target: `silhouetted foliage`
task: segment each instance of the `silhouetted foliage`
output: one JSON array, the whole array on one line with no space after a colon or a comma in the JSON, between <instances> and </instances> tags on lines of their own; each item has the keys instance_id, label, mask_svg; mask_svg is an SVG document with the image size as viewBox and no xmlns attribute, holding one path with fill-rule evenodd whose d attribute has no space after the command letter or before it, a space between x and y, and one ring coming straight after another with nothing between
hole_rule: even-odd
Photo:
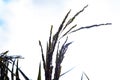
<instances>
[{"instance_id":1,"label":"silhouetted foliage","mask_svg":"<svg viewBox=\"0 0 120 80\"><path fill-rule=\"evenodd\" d=\"M45 53L44 55L43 48L40 40L39 43L39 44L41 48L42 58L43 66L45 74L45 80L59 80L59 78L71 70L71 69L62 74L61 73L61 64L64 58L64 56L70 44L72 44L72 42L67 42L68 40L68 34L78 31L82 29L87 29L100 26L105 25L111 25L111 23L100 24L96 24L88 26L82 27L76 29L77 25L78 24L76 24L71 27L69 25L74 21L76 17L88 7L88 5L86 5L83 9L78 12L71 18L67 21L67 19L71 11L71 10L68 12L60 25L56 33L54 34L52 34L53 25L51 26L49 39L47 43L46 55ZM62 44L61 45L63 46L60 46L61 38L64 38L62 37L66 37L66 39L64 43ZM56 56L55 65L53 65L53 53L56 53ZM84 72L82 76L85 75L87 78L89 80L89 79L85 73ZM70 28L66 31L65 30L66 28ZM51 75L54 74L54 76ZM81 80L82 80L82 78L81 76Z\"/></svg>"},{"instance_id":2,"label":"silhouetted foliage","mask_svg":"<svg viewBox=\"0 0 120 80\"><path fill-rule=\"evenodd\" d=\"M18 61L19 59L23 59L23 57L18 55L14 56L13 54L13 56L9 56L7 55L8 51L1 53L0 56L0 80L14 80L14 79L16 80L20 80L19 75L20 72L22 75L25 79L25 80L29 80L30 79L26 78L25 77L22 73L23 73L18 66ZM11 63L12 68L10 70L9 66ZM8 71L11 75L11 77L9 76L8 75ZM17 61L17 62L16 63L16 61Z\"/></svg>"},{"instance_id":3,"label":"silhouetted foliage","mask_svg":"<svg viewBox=\"0 0 120 80\"><path fill-rule=\"evenodd\" d=\"M73 69L75 68L72 68L67 71L63 73L61 73L62 67L61 68L61 63L62 63L66 52L68 48L72 43L73 42L68 42L68 35L75 32L83 29L87 29L95 27L98 27L104 25L111 25L111 23L99 24L89 25L91 26L80 27L76 28L77 26L77 24L76 24L71 27L70 26L70 25L80 13L84 11L88 6L87 4L83 9L78 12L71 18L67 20L67 18L68 18L71 11L71 10L68 12L62 22L58 28L57 32L54 35L53 32L53 24L51 27L50 31L49 40L47 42L46 51L46 55L44 52L41 41L39 41L40 49L41 47L41 52L43 67L45 75L45 80L59 80L59 78L67 73ZM14 56L13 54L13 56L9 56L7 55L8 51L5 52L1 53L0 56L0 80L21 80L21 77L19 75L21 74L24 79L26 80L30 80L20 68L19 68L18 64L19 59L23 59L24 58L18 55ZM41 64L41 60L39 66L38 76L37 80L42 80L41 77L41 68L42 70ZM56 56L55 63L55 65L53 65L53 54L57 55ZM81 80L83 80L83 76L87 76L85 77L89 80L88 76L83 72L82 77L81 75ZM61 39L65 37L66 38L64 42L64 43L61 44ZM10 63L12 66L12 68L9 68ZM10 75L12 76L8 76L8 73L12 74Z\"/></svg>"}]
</instances>

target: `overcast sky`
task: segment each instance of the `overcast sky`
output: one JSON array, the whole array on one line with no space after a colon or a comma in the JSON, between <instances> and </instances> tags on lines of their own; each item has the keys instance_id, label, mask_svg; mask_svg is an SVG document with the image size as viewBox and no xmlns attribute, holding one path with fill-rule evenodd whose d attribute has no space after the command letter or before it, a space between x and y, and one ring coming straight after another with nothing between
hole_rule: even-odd
<instances>
[{"instance_id":1,"label":"overcast sky","mask_svg":"<svg viewBox=\"0 0 120 80\"><path fill-rule=\"evenodd\" d=\"M120 18L119 13L120 15L120 9L119 11L120 5L119 6L120 2L119 0L58 0L50 0L52 1L46 0L0 0L0 52L5 52L3 51L10 50L9 54L14 55L21 55L26 58L25 59L20 61L20 66L23 71L27 74L30 79L35 80L37 76L38 66L39 61L40 63L40 48L38 44L38 40L42 41L45 49L46 42L48 38L49 33L50 25L54 25L54 32L58 28L62 20L67 12L71 9L72 9L71 16L88 4L88 8L86 8L84 12L79 15L76 19L74 23L76 24L77 23L79 28L80 27L95 24L97 24L110 22L113 24L110 26L102 26L98 28L94 28L90 29L82 30L69 36L69 41L74 41L74 42L69 48L68 52L65 56L65 59L63 64L63 69L64 71L73 67L77 65L80 65L72 71L61 78L61 80L65 80L69 79L74 80L79 80L82 72L84 71L88 76L91 80L112 80L114 79L119 80L120 78L119 76L120 72L120 65L119 63L120 59L119 55L120 51L119 46L120 48L120 36L119 38L120 30L120 23L119 25Z\"/></svg>"}]
</instances>

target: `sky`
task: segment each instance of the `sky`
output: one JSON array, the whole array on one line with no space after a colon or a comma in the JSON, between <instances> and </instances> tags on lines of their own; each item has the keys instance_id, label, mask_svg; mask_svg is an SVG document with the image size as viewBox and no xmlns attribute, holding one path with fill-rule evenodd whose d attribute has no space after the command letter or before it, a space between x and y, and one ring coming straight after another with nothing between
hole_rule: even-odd
<instances>
[{"instance_id":1,"label":"sky","mask_svg":"<svg viewBox=\"0 0 120 80\"><path fill-rule=\"evenodd\" d=\"M61 80L69 80L67 79L75 80L79 80L81 77L81 72L85 72L91 80L111 80L115 79L119 80L120 68L119 70L120 64L119 65L120 57L119 59L120 48L119 50L120 44L120 36L119 38L120 30L120 23L119 25L120 18L119 14L120 14L119 6L120 1L118 0L58 0L50 0L52 1L46 0L0 0L0 52L5 52L3 51L9 50L9 55L22 55L25 59L21 60L19 65L22 70L27 74L30 79L35 80L37 77L38 68L41 56L38 42L40 39L42 43L45 51L46 44L46 40L47 42L50 28L51 25L55 26L54 27L54 32L56 31L65 15L70 9L72 10L70 16L70 17L80 10L86 5L88 4L88 8L86 8L84 12L79 15L76 19L73 24L78 24L78 27L86 26L94 24L107 23L109 22L113 24L109 26L102 26L97 28L87 29L82 30L73 34L70 34L69 39L69 41L74 41L72 45L70 45L62 65L63 67L63 72L77 65L78 65L76 68L61 78ZM84 80L86 80L85 77Z\"/></svg>"}]
</instances>

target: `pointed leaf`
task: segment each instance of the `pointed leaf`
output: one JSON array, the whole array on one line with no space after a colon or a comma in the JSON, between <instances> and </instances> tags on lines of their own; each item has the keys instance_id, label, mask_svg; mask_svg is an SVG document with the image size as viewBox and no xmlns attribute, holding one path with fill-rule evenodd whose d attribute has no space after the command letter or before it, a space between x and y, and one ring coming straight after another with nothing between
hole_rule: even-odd
<instances>
[{"instance_id":1,"label":"pointed leaf","mask_svg":"<svg viewBox=\"0 0 120 80\"><path fill-rule=\"evenodd\" d=\"M81 80L83 80L83 75L82 73Z\"/></svg>"},{"instance_id":2,"label":"pointed leaf","mask_svg":"<svg viewBox=\"0 0 120 80\"><path fill-rule=\"evenodd\" d=\"M20 80L19 76L18 67L18 61L17 59L16 71L16 80Z\"/></svg>"},{"instance_id":3,"label":"pointed leaf","mask_svg":"<svg viewBox=\"0 0 120 80\"><path fill-rule=\"evenodd\" d=\"M41 80L41 63L40 61L39 68L38 76L37 80Z\"/></svg>"},{"instance_id":4,"label":"pointed leaf","mask_svg":"<svg viewBox=\"0 0 120 80\"><path fill-rule=\"evenodd\" d=\"M12 70L11 75L11 79L14 80L14 71L15 61L17 60L14 60L12 64Z\"/></svg>"},{"instance_id":5,"label":"pointed leaf","mask_svg":"<svg viewBox=\"0 0 120 80\"><path fill-rule=\"evenodd\" d=\"M83 72L83 73L88 80L90 80L88 76L86 75L87 74Z\"/></svg>"},{"instance_id":6,"label":"pointed leaf","mask_svg":"<svg viewBox=\"0 0 120 80\"><path fill-rule=\"evenodd\" d=\"M69 72L75 68L76 68L76 66L72 68L65 72L60 75L60 77L64 75Z\"/></svg>"},{"instance_id":7,"label":"pointed leaf","mask_svg":"<svg viewBox=\"0 0 120 80\"><path fill-rule=\"evenodd\" d=\"M30 80L23 72L19 67L18 69L20 73L21 73L25 80Z\"/></svg>"},{"instance_id":8,"label":"pointed leaf","mask_svg":"<svg viewBox=\"0 0 120 80\"><path fill-rule=\"evenodd\" d=\"M41 47L42 58L44 70L46 69L45 66L46 62L45 61L43 50L42 46L41 41L39 41L40 49Z\"/></svg>"}]
</instances>

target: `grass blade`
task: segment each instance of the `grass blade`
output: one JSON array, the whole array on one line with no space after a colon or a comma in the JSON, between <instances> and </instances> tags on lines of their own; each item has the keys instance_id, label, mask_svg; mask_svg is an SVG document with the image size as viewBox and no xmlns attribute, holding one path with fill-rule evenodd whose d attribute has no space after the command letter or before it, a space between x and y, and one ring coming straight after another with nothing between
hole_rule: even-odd
<instances>
[{"instance_id":1,"label":"grass blade","mask_svg":"<svg viewBox=\"0 0 120 80\"><path fill-rule=\"evenodd\" d=\"M39 41L40 49L41 47L42 58L44 70L46 70L45 66L46 62L45 62L43 50L42 46L41 41Z\"/></svg>"},{"instance_id":2,"label":"grass blade","mask_svg":"<svg viewBox=\"0 0 120 80\"><path fill-rule=\"evenodd\" d=\"M18 61L17 59L16 71L16 80L20 80L19 76L18 67Z\"/></svg>"},{"instance_id":3,"label":"grass blade","mask_svg":"<svg viewBox=\"0 0 120 80\"><path fill-rule=\"evenodd\" d=\"M40 61L39 68L38 76L37 80L41 80L41 63Z\"/></svg>"},{"instance_id":4,"label":"grass blade","mask_svg":"<svg viewBox=\"0 0 120 80\"><path fill-rule=\"evenodd\" d=\"M85 74L87 73L83 73L86 77L88 80L90 80L88 76Z\"/></svg>"},{"instance_id":5,"label":"grass blade","mask_svg":"<svg viewBox=\"0 0 120 80\"><path fill-rule=\"evenodd\" d=\"M14 80L14 71L15 61L17 60L14 60L12 64L12 69L11 76L11 80Z\"/></svg>"},{"instance_id":6,"label":"grass blade","mask_svg":"<svg viewBox=\"0 0 120 80\"><path fill-rule=\"evenodd\" d=\"M18 69L20 73L21 73L25 80L30 80L23 72L19 67Z\"/></svg>"},{"instance_id":7,"label":"grass blade","mask_svg":"<svg viewBox=\"0 0 120 80\"><path fill-rule=\"evenodd\" d=\"M90 80L88 76L87 77L86 73L83 72L81 78L81 80L83 80L83 79L84 74L87 79L88 80Z\"/></svg>"},{"instance_id":8,"label":"grass blade","mask_svg":"<svg viewBox=\"0 0 120 80\"><path fill-rule=\"evenodd\" d=\"M72 68L65 72L60 75L60 77L64 75L74 69L76 66Z\"/></svg>"}]
</instances>

